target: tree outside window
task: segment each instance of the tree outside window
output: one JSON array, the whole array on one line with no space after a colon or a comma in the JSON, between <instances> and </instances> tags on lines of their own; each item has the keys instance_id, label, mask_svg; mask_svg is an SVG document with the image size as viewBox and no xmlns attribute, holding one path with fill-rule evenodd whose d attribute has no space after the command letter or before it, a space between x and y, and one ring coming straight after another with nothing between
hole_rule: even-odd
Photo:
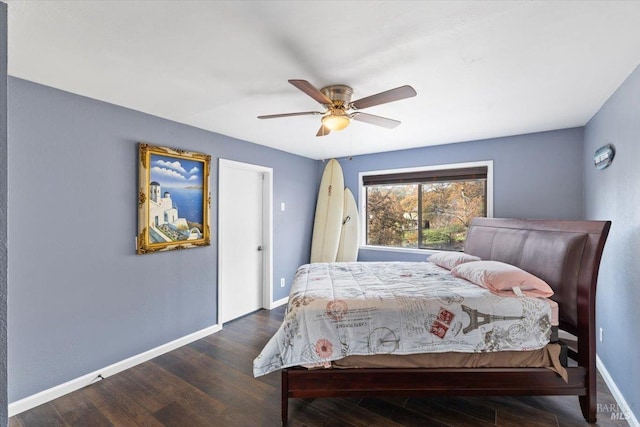
<instances>
[{"instance_id":1,"label":"tree outside window","mask_svg":"<svg viewBox=\"0 0 640 427\"><path fill-rule=\"evenodd\" d=\"M473 217L487 217L487 167L480 168L466 168L416 172L364 177L366 193L366 245L382 246L462 251L467 229Z\"/></svg>"}]
</instances>

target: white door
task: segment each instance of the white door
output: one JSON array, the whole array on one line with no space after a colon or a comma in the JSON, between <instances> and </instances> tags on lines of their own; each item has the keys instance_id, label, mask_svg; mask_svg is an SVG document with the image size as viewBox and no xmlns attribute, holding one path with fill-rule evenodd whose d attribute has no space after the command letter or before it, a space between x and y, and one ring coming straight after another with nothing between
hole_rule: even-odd
<instances>
[{"instance_id":1,"label":"white door","mask_svg":"<svg viewBox=\"0 0 640 427\"><path fill-rule=\"evenodd\" d=\"M265 239L265 181L265 172L262 167L221 159L219 170L219 245L218 249L219 269L219 324L224 323L259 309L263 307L264 269L266 249L268 239Z\"/></svg>"}]
</instances>

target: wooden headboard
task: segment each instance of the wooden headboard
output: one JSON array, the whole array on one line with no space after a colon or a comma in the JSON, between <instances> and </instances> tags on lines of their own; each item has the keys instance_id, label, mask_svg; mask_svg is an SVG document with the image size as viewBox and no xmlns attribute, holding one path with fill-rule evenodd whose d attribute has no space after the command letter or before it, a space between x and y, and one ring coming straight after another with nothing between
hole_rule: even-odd
<instances>
[{"instance_id":1,"label":"wooden headboard","mask_svg":"<svg viewBox=\"0 0 640 427\"><path fill-rule=\"evenodd\" d=\"M464 252L489 260L502 261L519 267L544 280L553 288L555 293L552 298L559 304L560 328L579 337L584 336L585 345L594 336L595 324L595 296L598 272L604 246L610 227L611 221L577 221L474 218L469 228Z\"/></svg>"}]
</instances>

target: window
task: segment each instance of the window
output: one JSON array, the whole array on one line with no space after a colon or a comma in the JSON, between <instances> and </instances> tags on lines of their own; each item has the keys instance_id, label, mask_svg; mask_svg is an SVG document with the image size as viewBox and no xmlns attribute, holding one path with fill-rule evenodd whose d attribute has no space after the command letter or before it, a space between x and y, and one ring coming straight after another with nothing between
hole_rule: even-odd
<instances>
[{"instance_id":1,"label":"window","mask_svg":"<svg viewBox=\"0 0 640 427\"><path fill-rule=\"evenodd\" d=\"M449 250L459 251L463 249L467 229L472 217L492 216L492 197L491 193L492 171L492 162L480 162L425 168L361 173L365 234L365 245L403 248Z\"/></svg>"}]
</instances>

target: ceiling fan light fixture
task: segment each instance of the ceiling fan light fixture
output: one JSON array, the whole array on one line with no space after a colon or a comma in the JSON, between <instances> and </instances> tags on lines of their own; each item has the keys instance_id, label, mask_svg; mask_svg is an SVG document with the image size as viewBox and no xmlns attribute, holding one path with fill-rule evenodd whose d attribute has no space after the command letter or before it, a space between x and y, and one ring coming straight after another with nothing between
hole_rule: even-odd
<instances>
[{"instance_id":1,"label":"ceiling fan light fixture","mask_svg":"<svg viewBox=\"0 0 640 427\"><path fill-rule=\"evenodd\" d=\"M333 131L339 131L344 129L350 124L351 120L350 116L343 112L337 114L333 112L322 117L322 124L329 129Z\"/></svg>"}]
</instances>

